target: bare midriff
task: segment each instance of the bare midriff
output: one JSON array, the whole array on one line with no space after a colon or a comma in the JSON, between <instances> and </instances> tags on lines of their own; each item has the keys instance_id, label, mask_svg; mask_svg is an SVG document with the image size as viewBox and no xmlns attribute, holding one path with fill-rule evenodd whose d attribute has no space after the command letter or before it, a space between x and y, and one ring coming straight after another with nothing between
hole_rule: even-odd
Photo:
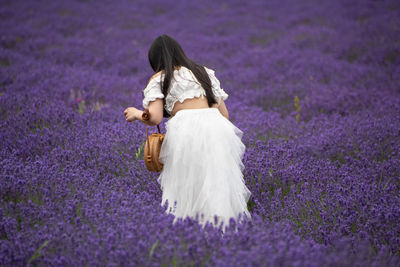
<instances>
[{"instance_id":1,"label":"bare midriff","mask_svg":"<svg viewBox=\"0 0 400 267\"><path fill-rule=\"evenodd\" d=\"M198 109L209 108L207 99L205 96L201 96L197 98L196 97L184 100L181 104L178 100L174 105L174 107L171 113L173 117L179 110L186 109ZM216 108L217 106L217 104L215 104L211 107Z\"/></svg>"},{"instance_id":2,"label":"bare midriff","mask_svg":"<svg viewBox=\"0 0 400 267\"><path fill-rule=\"evenodd\" d=\"M188 109L198 109L209 108L207 98L204 96L199 96L201 97L196 97L184 100L181 104L178 100L174 105L174 107L171 113L173 117L179 110ZM178 70L182 67L180 66L175 66L173 67ZM211 107L213 108L217 108L218 106L219 105L215 104Z\"/></svg>"}]
</instances>

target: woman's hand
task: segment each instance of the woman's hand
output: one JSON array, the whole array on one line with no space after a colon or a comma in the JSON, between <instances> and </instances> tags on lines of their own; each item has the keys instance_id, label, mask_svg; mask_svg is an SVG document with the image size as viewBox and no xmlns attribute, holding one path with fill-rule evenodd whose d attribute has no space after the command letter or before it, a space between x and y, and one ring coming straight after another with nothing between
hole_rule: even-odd
<instances>
[{"instance_id":1,"label":"woman's hand","mask_svg":"<svg viewBox=\"0 0 400 267\"><path fill-rule=\"evenodd\" d=\"M124 114L127 122L131 122L136 120L140 120L143 112L139 110L134 107L129 107L124 110Z\"/></svg>"}]
</instances>

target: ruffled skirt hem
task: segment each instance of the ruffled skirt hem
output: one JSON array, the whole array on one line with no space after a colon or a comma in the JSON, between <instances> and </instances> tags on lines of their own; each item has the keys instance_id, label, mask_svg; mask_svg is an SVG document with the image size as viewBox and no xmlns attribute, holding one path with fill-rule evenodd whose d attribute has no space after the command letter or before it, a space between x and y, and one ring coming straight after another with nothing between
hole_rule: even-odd
<instances>
[{"instance_id":1,"label":"ruffled skirt hem","mask_svg":"<svg viewBox=\"0 0 400 267\"><path fill-rule=\"evenodd\" d=\"M217 108L208 108L204 109L186 109L177 112L175 116L168 120L166 126L167 130L160 153L160 161L165 165L157 180L163 192L161 205L168 204L167 212L175 215L174 223L179 218L190 217L196 220L196 215L203 226L208 222L216 226L222 224L228 227L230 218L238 219L246 217L252 218L246 206L252 192L245 185L242 172L245 168L242 162L245 146L241 140L243 132L221 115ZM216 216L218 220L214 221Z\"/></svg>"}]
</instances>

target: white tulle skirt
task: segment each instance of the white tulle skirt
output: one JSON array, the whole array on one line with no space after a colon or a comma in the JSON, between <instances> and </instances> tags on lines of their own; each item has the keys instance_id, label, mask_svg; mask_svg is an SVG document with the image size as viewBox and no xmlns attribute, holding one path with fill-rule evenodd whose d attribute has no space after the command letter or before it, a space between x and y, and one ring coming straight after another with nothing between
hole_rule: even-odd
<instances>
[{"instance_id":1,"label":"white tulle skirt","mask_svg":"<svg viewBox=\"0 0 400 267\"><path fill-rule=\"evenodd\" d=\"M217 108L206 108L204 109L186 109L178 111L175 115L166 122L166 133L160 153L160 160L164 165L163 169L158 178L162 191L162 206L168 201L168 208L167 212L175 215L174 223L179 218L183 219L188 216L196 220L204 226L208 222L216 226L221 225L229 226L229 219L233 217L238 222L245 217L252 218L246 206L251 193L245 184L242 173L244 166L242 162L245 146L241 140L243 132L221 115Z\"/></svg>"}]
</instances>

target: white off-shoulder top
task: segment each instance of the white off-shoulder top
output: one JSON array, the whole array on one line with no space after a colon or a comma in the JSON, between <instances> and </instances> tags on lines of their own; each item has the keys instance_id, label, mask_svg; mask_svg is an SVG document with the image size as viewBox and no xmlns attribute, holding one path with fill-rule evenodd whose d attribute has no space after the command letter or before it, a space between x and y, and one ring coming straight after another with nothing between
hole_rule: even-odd
<instances>
[{"instance_id":1,"label":"white off-shoulder top","mask_svg":"<svg viewBox=\"0 0 400 267\"><path fill-rule=\"evenodd\" d=\"M206 92L190 69L183 66L178 70L174 70L173 78L171 80L169 91L165 100L165 110L171 115L174 105L178 100L181 104L186 99L203 96L202 97L206 96ZM161 89L161 82L164 78L164 72L158 76L152 79L143 91L144 95L143 103L143 107L147 108L150 102L159 98L163 100L164 96ZM214 70L205 67L205 69L208 74L211 81L213 93L216 97L217 104L220 104L221 99L226 100L229 96L220 86L220 81L216 78Z\"/></svg>"}]
</instances>

